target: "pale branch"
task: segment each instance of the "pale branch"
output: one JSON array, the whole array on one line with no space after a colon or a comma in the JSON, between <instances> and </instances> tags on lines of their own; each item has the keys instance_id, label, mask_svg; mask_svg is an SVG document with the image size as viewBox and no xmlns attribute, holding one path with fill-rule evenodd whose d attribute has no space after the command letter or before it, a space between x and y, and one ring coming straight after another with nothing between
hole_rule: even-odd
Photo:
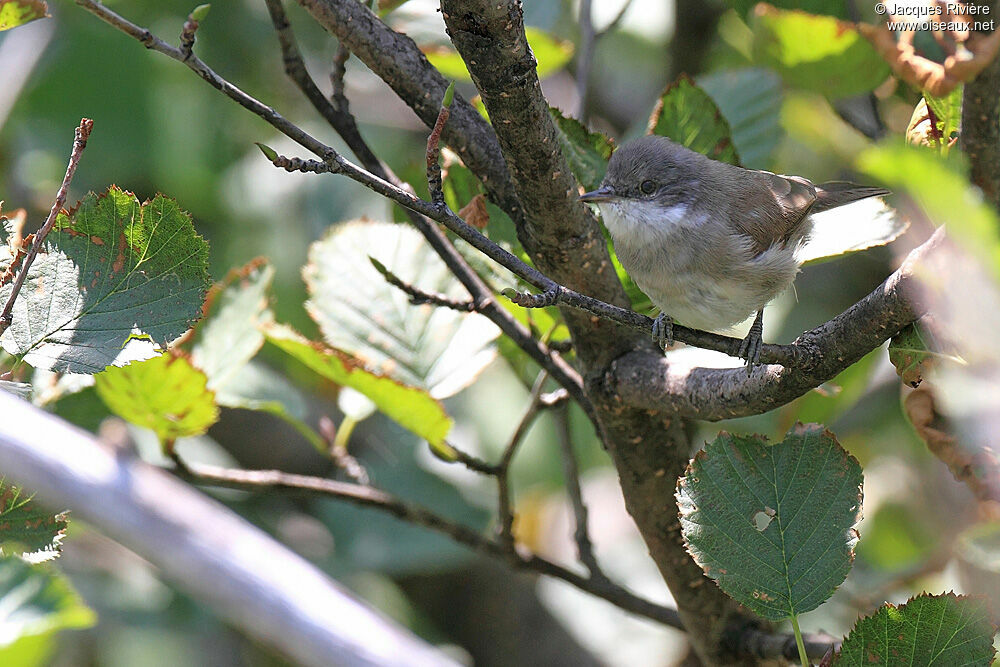
<instances>
[{"instance_id":1,"label":"pale branch","mask_svg":"<svg viewBox=\"0 0 1000 667\"><path fill-rule=\"evenodd\" d=\"M12 325L14 304L24 284L31 266L46 238L51 231L67 199L69 187L79 163L93 127L93 120L84 118L74 132L74 142L66 171L48 216L41 228L35 233L33 243L23 259L12 286L11 292L0 316L0 336Z\"/></svg>"},{"instance_id":2,"label":"pale branch","mask_svg":"<svg viewBox=\"0 0 1000 667\"><path fill-rule=\"evenodd\" d=\"M899 268L871 293L831 320L799 336L791 346L800 352L800 361L794 367L768 366L756 368L748 379L743 369L676 368L664 357L638 352L625 355L613 364L605 377L603 390L627 404L647 409L664 409L680 415L707 420L716 420L759 414L784 405L834 377L921 316L924 311L920 297L919 266L944 242L945 230L941 227L923 244L910 253Z\"/></svg>"},{"instance_id":3,"label":"pale branch","mask_svg":"<svg viewBox=\"0 0 1000 667\"><path fill-rule=\"evenodd\" d=\"M464 525L438 515L418 505L404 501L379 489L323 478L271 470L239 470L199 464L186 464L178 473L191 481L201 484L254 491L297 491L317 494L385 512L404 521L436 531L475 551L506 560L521 568L562 580L584 591L607 601L624 610L673 627L681 627L675 610L653 603L609 582L593 580L537 555L511 554L499 541L491 539Z\"/></svg>"},{"instance_id":4,"label":"pale branch","mask_svg":"<svg viewBox=\"0 0 1000 667\"><path fill-rule=\"evenodd\" d=\"M91 435L9 393L0 390L0 470L4 476L35 492L38 500L50 508L69 508L75 517L148 560L168 580L251 637L298 664L325 667L335 655L345 666L432 666L456 664L453 660L365 605L322 572L217 501L209 498L160 469L145 463L123 449L101 444Z\"/></svg>"},{"instance_id":5,"label":"pale branch","mask_svg":"<svg viewBox=\"0 0 1000 667\"><path fill-rule=\"evenodd\" d=\"M326 166L320 171L343 174L413 212L442 223L457 235L498 263L543 289L555 284L539 272L488 239L450 210L420 199L405 188L357 166L286 119L272 108L262 103L221 77L195 55L187 57L178 49L166 43L148 30L130 22L95 0L76 0L79 5L110 25L138 40L149 49L154 50L188 66L204 80L234 101L272 125L275 129L324 160ZM493 296L464 260L458 263L458 254L441 231L419 219L413 222L437 252L449 254L448 265L472 293L480 312L488 317L568 390L592 419L593 409L583 389L579 374L558 355L530 337L530 333L494 302ZM310 168L317 167L313 160Z\"/></svg>"},{"instance_id":6,"label":"pale branch","mask_svg":"<svg viewBox=\"0 0 1000 667\"><path fill-rule=\"evenodd\" d=\"M509 474L514 457L527 432L533 424L543 406L539 400L547 377L546 371L541 371L536 378L530 394L529 404L502 453L501 459L497 467L496 479L498 488L499 541L510 555L516 555L516 544L513 532L515 519Z\"/></svg>"}]
</instances>

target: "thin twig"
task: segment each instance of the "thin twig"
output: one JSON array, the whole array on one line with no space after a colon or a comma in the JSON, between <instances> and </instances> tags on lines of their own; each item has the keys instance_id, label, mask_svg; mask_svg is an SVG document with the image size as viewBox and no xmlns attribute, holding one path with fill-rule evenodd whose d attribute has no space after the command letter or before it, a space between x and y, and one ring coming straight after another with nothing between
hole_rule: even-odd
<instances>
[{"instance_id":1,"label":"thin twig","mask_svg":"<svg viewBox=\"0 0 1000 667\"><path fill-rule=\"evenodd\" d=\"M192 54L195 41L195 35L201 21L207 17L211 5L203 4L196 7L188 16L186 21L183 26L179 39L181 50L188 58Z\"/></svg>"},{"instance_id":2,"label":"thin twig","mask_svg":"<svg viewBox=\"0 0 1000 667\"><path fill-rule=\"evenodd\" d=\"M529 404L503 452L501 459L497 467L496 477L498 489L498 512L500 519L499 541L510 555L516 555L516 547L513 529L515 518L509 476L511 464L516 453L527 432L544 406L539 400L548 374L543 370L537 376L531 391Z\"/></svg>"},{"instance_id":3,"label":"thin twig","mask_svg":"<svg viewBox=\"0 0 1000 667\"><path fill-rule=\"evenodd\" d=\"M578 558L586 566L592 577L599 579L607 579L597 560L589 533L587 508L583 500L578 466L574 450L570 429L569 414L565 405L554 412L557 424L557 437L560 447L566 490L573 511L575 524L574 537L577 546Z\"/></svg>"},{"instance_id":4,"label":"thin twig","mask_svg":"<svg viewBox=\"0 0 1000 667\"><path fill-rule=\"evenodd\" d=\"M471 312L476 310L476 302L469 300L458 300L450 298L443 294L422 290L404 281L393 273L379 261L373 257L369 256L369 260L377 271L383 276L388 283L404 292L409 296L410 303L417 305L428 304L443 307L462 312Z\"/></svg>"},{"instance_id":5,"label":"thin twig","mask_svg":"<svg viewBox=\"0 0 1000 667\"><path fill-rule=\"evenodd\" d=\"M454 94L454 82L451 82L444 95L438 117L427 139L426 152L426 175L431 199L434 204L440 207L445 206L445 201L442 186L442 176L439 159L440 153L439 143L441 135L450 114L450 108Z\"/></svg>"},{"instance_id":6,"label":"thin twig","mask_svg":"<svg viewBox=\"0 0 1000 667\"><path fill-rule=\"evenodd\" d=\"M593 421L593 409L582 389L582 383L577 372L561 358L540 342L506 310L496 302L490 289L456 249L446 235L424 215L403 204L412 223L422 234L452 272L469 292L478 312L488 318L536 362L548 371L560 385L569 389ZM325 97L309 75L280 0L265 0L281 46L286 73L309 100L317 112L337 131L367 170L376 177L393 185L414 198L412 189L401 181L373 152L363 138L349 109L348 101L343 92L343 66L349 53L343 45L338 49L332 74L333 94L330 100ZM282 126L272 123L276 128L308 149L317 152L315 147L303 143L287 132ZM318 154L325 156L330 149L324 145ZM258 112L234 97L242 105L256 113Z\"/></svg>"},{"instance_id":7,"label":"thin twig","mask_svg":"<svg viewBox=\"0 0 1000 667\"><path fill-rule=\"evenodd\" d=\"M319 420L319 432L328 445L328 450L333 461L349 478L359 485L366 486L370 485L370 476L364 467L348 450L346 444L338 443L337 434L337 428L332 419L324 415Z\"/></svg>"},{"instance_id":8,"label":"thin twig","mask_svg":"<svg viewBox=\"0 0 1000 667\"><path fill-rule=\"evenodd\" d=\"M47 219L39 231L35 233L33 244L25 256L5 306L0 316L0 336L11 326L13 320L12 313L15 301L27 277L29 270L45 239L52 229L57 219L59 213L66 201L68 193L68 188L72 180L93 127L93 120L84 117L75 131L72 151L65 174Z\"/></svg>"},{"instance_id":9,"label":"thin twig","mask_svg":"<svg viewBox=\"0 0 1000 667\"><path fill-rule=\"evenodd\" d=\"M179 460L178 473L191 481L202 484L257 491L294 490L316 493L384 511L404 521L437 531L476 551L496 557L502 557L519 567L559 579L595 596L606 600L624 610L676 628L682 628L677 611L646 600L617 585L583 576L537 555L512 555L497 541L484 536L476 531L378 489L324 478L301 475L272 470L240 470L200 464L190 464Z\"/></svg>"},{"instance_id":10,"label":"thin twig","mask_svg":"<svg viewBox=\"0 0 1000 667\"><path fill-rule=\"evenodd\" d=\"M587 113L590 90L589 82L596 47L598 42L618 26L631 5L631 0L625 1L611 22L600 31L595 31L593 24L592 7L592 0L581 0L579 9L580 41L575 75L578 101L578 107L577 118L586 125Z\"/></svg>"},{"instance_id":11,"label":"thin twig","mask_svg":"<svg viewBox=\"0 0 1000 667\"><path fill-rule=\"evenodd\" d=\"M333 59L333 67L330 74L330 78L332 89L330 101L339 112L343 114L350 114L349 100L346 96L345 91L346 64L350 57L350 50L343 44L339 44ZM275 0L268 0L269 3Z\"/></svg>"}]
</instances>

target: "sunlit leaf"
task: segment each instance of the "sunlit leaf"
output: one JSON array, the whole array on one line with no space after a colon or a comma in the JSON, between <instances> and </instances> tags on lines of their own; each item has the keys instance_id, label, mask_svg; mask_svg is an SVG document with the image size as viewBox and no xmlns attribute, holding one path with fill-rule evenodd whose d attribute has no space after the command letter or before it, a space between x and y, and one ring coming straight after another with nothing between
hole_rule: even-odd
<instances>
[{"instance_id":1,"label":"sunlit leaf","mask_svg":"<svg viewBox=\"0 0 1000 667\"><path fill-rule=\"evenodd\" d=\"M667 137L680 144L714 159L732 164L741 164L733 142L730 126L711 97L686 76L682 75L679 79L667 87L661 96L651 117L648 129L649 133Z\"/></svg>"},{"instance_id":2,"label":"sunlit leaf","mask_svg":"<svg viewBox=\"0 0 1000 667\"><path fill-rule=\"evenodd\" d=\"M860 464L839 446L833 434L816 425L797 425L782 442L770 446L762 436L739 436L722 433L691 461L677 488L683 534L689 551L708 576L735 600L768 619L777 620L812 610L827 599L847 576L858 536L854 526L861 516L862 478Z\"/></svg>"},{"instance_id":3,"label":"sunlit leaf","mask_svg":"<svg viewBox=\"0 0 1000 667\"><path fill-rule=\"evenodd\" d=\"M184 357L166 353L145 361L132 363L124 367L112 367L95 377L95 388L99 396L112 412L130 423L151 429L167 448L178 438L203 434L218 420L219 412L213 392L207 388L207 377Z\"/></svg>"},{"instance_id":4,"label":"sunlit leaf","mask_svg":"<svg viewBox=\"0 0 1000 667\"><path fill-rule=\"evenodd\" d=\"M603 178L609 160L614 148L614 141L600 132L592 132L576 119L564 116L561 111L555 108L550 108L550 112L555 123L561 150L569 163L570 169L580 184L588 191L596 189Z\"/></svg>"},{"instance_id":5,"label":"sunlit leaf","mask_svg":"<svg viewBox=\"0 0 1000 667\"><path fill-rule=\"evenodd\" d=\"M453 423L439 402L430 396L426 390L404 384L392 378L369 370L358 360L343 352L305 339L287 327L275 325L266 328L265 333L268 341L323 377L343 386L350 387L370 398L384 414L427 441L440 452L450 451L444 440Z\"/></svg>"},{"instance_id":6,"label":"sunlit leaf","mask_svg":"<svg viewBox=\"0 0 1000 667\"><path fill-rule=\"evenodd\" d=\"M538 28L527 26L525 30L526 39L537 62L537 73L539 78L544 78L560 70L571 60L574 50L572 43L555 37ZM472 79L460 55L451 46L438 46L424 49L424 53L433 66L446 78L468 82Z\"/></svg>"},{"instance_id":7,"label":"sunlit leaf","mask_svg":"<svg viewBox=\"0 0 1000 667\"><path fill-rule=\"evenodd\" d=\"M59 555L67 524L66 513L56 513L39 507L32 495L4 479L0 479L0 551L4 556L17 555L29 562L36 563L51 559Z\"/></svg>"},{"instance_id":8,"label":"sunlit leaf","mask_svg":"<svg viewBox=\"0 0 1000 667\"><path fill-rule=\"evenodd\" d=\"M24 24L37 19L49 17L47 4L41 0L0 0L0 31L4 31Z\"/></svg>"},{"instance_id":9,"label":"sunlit leaf","mask_svg":"<svg viewBox=\"0 0 1000 667\"><path fill-rule=\"evenodd\" d=\"M189 216L172 200L160 195L141 205L134 195L112 186L104 195L89 194L69 216L61 214L33 265L15 303L12 325L0 338L3 349L37 368L71 373L97 373L109 365L120 365L155 355L154 343L162 346L182 334L197 317L209 282L207 270L208 245L195 232ZM7 246L9 229L0 230L0 275L15 261ZM10 296L12 282L0 287L0 303Z\"/></svg>"},{"instance_id":10,"label":"sunlit leaf","mask_svg":"<svg viewBox=\"0 0 1000 667\"><path fill-rule=\"evenodd\" d=\"M754 32L753 50L757 61L774 68L790 84L808 90L819 92L832 99L869 92L885 81L891 73L889 67L867 40L849 23L830 16L820 16L797 10L781 10L762 4L757 7L751 24Z\"/></svg>"},{"instance_id":11,"label":"sunlit leaf","mask_svg":"<svg viewBox=\"0 0 1000 667\"><path fill-rule=\"evenodd\" d=\"M989 605L984 597L958 596L950 592L941 596L922 594L899 606L885 603L874 615L860 619L843 643L839 654L835 656L833 664L847 667L873 665L903 665L917 667L934 665L967 666L989 665L994 657L993 636L996 629L990 617Z\"/></svg>"},{"instance_id":12,"label":"sunlit leaf","mask_svg":"<svg viewBox=\"0 0 1000 667\"><path fill-rule=\"evenodd\" d=\"M435 398L445 398L466 387L495 356L493 342L500 331L483 316L440 307L411 304L406 294L388 283L369 261L372 256L404 282L426 291L446 294L454 298L469 298L450 271L417 231L409 226L367 221L355 221L337 225L322 239L312 245L304 274L310 293L307 309L320 326L324 339L328 344L357 358L368 369L397 379L406 384L425 389Z\"/></svg>"},{"instance_id":13,"label":"sunlit leaf","mask_svg":"<svg viewBox=\"0 0 1000 667\"><path fill-rule=\"evenodd\" d=\"M780 78L772 70L761 68L747 68L745 69L716 71L698 78L697 84L710 95L729 124L733 142L743 165L749 168L761 169L769 167L771 155L782 139L785 131L780 123L783 98Z\"/></svg>"},{"instance_id":14,"label":"sunlit leaf","mask_svg":"<svg viewBox=\"0 0 1000 667\"><path fill-rule=\"evenodd\" d=\"M31 565L16 557L0 558L0 664L20 666L34 664L20 660L23 656L30 655L37 660L37 650L42 649L42 658L47 651L47 647L38 647L37 642L51 640L53 634L61 630L85 628L96 624L96 615L81 599L64 576L46 565Z\"/></svg>"},{"instance_id":15,"label":"sunlit leaf","mask_svg":"<svg viewBox=\"0 0 1000 667\"><path fill-rule=\"evenodd\" d=\"M938 131L945 142L957 135L960 127L964 85L958 85L948 95L937 97L927 92L922 95L927 106L933 113Z\"/></svg>"}]
</instances>

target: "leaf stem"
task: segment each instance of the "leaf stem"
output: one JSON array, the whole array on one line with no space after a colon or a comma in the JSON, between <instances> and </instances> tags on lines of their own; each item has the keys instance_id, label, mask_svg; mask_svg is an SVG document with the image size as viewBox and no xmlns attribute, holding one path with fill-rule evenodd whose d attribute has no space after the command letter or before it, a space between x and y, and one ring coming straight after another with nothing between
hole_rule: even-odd
<instances>
[{"instance_id":1,"label":"leaf stem","mask_svg":"<svg viewBox=\"0 0 1000 667\"><path fill-rule=\"evenodd\" d=\"M347 446L351 435L358 421L352 417L345 415L337 429L335 438L333 444L334 449L338 449L342 451L347 451Z\"/></svg>"},{"instance_id":2,"label":"leaf stem","mask_svg":"<svg viewBox=\"0 0 1000 667\"><path fill-rule=\"evenodd\" d=\"M796 614L791 614L790 618L794 635L800 658L801 665L804 667L811 667L811 662L807 654L798 622Z\"/></svg>"}]
</instances>

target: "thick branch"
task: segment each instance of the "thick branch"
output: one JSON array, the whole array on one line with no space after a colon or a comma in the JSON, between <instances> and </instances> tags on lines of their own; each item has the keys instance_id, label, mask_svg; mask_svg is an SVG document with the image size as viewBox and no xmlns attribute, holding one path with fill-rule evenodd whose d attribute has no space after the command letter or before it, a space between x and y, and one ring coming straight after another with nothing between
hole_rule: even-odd
<instances>
[{"instance_id":1,"label":"thick branch","mask_svg":"<svg viewBox=\"0 0 1000 667\"><path fill-rule=\"evenodd\" d=\"M604 390L627 404L652 409L668 409L683 415L709 420L725 419L762 413L785 404L831 379L920 316L923 312L918 298L918 264L944 241L944 229L939 229L929 240L911 253L896 272L870 294L840 315L826 323L801 335L792 345L805 353L799 364L791 367L769 366L756 369L749 379L743 369L679 369L663 357L638 352L629 354L616 361L605 379Z\"/></svg>"},{"instance_id":2,"label":"thick branch","mask_svg":"<svg viewBox=\"0 0 1000 667\"><path fill-rule=\"evenodd\" d=\"M299 0L300 4L326 29L390 86L405 103L409 105L428 127L432 127L438 116L440 102L449 83L429 62L412 39L389 28L363 3L356 0ZM516 221L520 218L519 207L507 169L492 128L468 102L456 94L451 118L443 134L444 141L456 151L467 166L482 179L491 199Z\"/></svg>"},{"instance_id":3,"label":"thick branch","mask_svg":"<svg viewBox=\"0 0 1000 667\"><path fill-rule=\"evenodd\" d=\"M0 465L2 474L32 490L48 507L72 509L71 513L155 564L165 577L241 629L302 665L326 666L334 655L345 665L453 665L452 660L363 605L317 569L214 500L208 498L159 469L100 445L92 436L10 394L0 390Z\"/></svg>"},{"instance_id":4,"label":"thick branch","mask_svg":"<svg viewBox=\"0 0 1000 667\"><path fill-rule=\"evenodd\" d=\"M972 182L982 189L987 199L1000 211L1000 57L996 57L971 81L964 85L961 126L961 147L970 159ZM993 2L990 17L995 19L1000 3Z\"/></svg>"}]
</instances>

